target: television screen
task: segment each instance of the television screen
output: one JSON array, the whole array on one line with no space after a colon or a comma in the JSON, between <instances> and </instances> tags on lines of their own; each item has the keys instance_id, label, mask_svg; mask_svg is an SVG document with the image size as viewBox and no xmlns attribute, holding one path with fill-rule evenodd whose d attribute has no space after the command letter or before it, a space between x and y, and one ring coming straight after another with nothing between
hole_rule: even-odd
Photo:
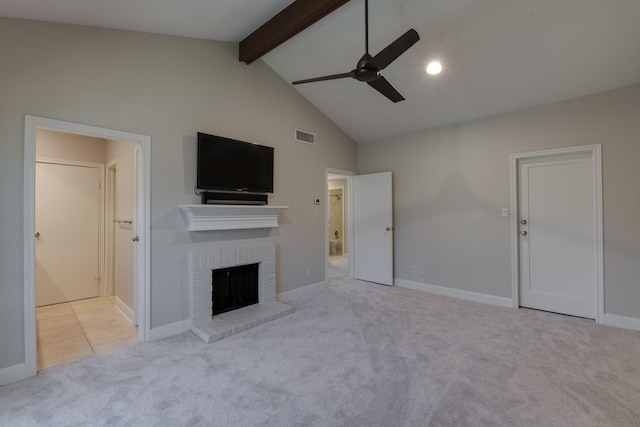
<instances>
[{"instance_id":1,"label":"television screen","mask_svg":"<svg viewBox=\"0 0 640 427\"><path fill-rule=\"evenodd\" d=\"M273 193L274 148L203 133L198 133L197 176L197 188L207 190L237 191L261 193Z\"/></svg>"}]
</instances>

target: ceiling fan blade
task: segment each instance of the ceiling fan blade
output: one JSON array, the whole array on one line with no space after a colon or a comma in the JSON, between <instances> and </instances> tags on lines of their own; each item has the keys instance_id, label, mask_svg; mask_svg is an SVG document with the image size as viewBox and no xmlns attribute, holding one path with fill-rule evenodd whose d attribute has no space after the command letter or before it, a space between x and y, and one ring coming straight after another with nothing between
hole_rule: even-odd
<instances>
[{"instance_id":1,"label":"ceiling fan blade","mask_svg":"<svg viewBox=\"0 0 640 427\"><path fill-rule=\"evenodd\" d=\"M371 64L378 68L378 70L382 70L386 67L401 55L420 39L419 35L414 29L410 29L380 52L371 59Z\"/></svg>"},{"instance_id":2,"label":"ceiling fan blade","mask_svg":"<svg viewBox=\"0 0 640 427\"><path fill-rule=\"evenodd\" d=\"M293 85L308 83L322 81L353 77L355 76L355 70L352 71L348 73L345 73L330 75L302 80L292 82Z\"/></svg>"},{"instance_id":3,"label":"ceiling fan blade","mask_svg":"<svg viewBox=\"0 0 640 427\"><path fill-rule=\"evenodd\" d=\"M382 76L377 79L369 82L368 84L382 94L395 103L406 99Z\"/></svg>"}]
</instances>

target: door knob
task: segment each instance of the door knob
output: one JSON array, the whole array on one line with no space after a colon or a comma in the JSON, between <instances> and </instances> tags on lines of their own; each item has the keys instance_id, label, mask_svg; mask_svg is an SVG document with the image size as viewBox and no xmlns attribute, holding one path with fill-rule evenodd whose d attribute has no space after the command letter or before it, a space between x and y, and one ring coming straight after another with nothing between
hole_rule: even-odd
<instances>
[{"instance_id":1,"label":"door knob","mask_svg":"<svg viewBox=\"0 0 640 427\"><path fill-rule=\"evenodd\" d=\"M523 230L519 233L523 236L526 236L528 234L526 230Z\"/></svg>"},{"instance_id":2,"label":"door knob","mask_svg":"<svg viewBox=\"0 0 640 427\"><path fill-rule=\"evenodd\" d=\"M35 232L35 238L39 238L40 237L40 233L39 232Z\"/></svg>"},{"instance_id":3,"label":"door knob","mask_svg":"<svg viewBox=\"0 0 640 427\"><path fill-rule=\"evenodd\" d=\"M136 235L136 236L132 238L132 241L137 242L139 241L139 236Z\"/></svg>"},{"instance_id":4,"label":"door knob","mask_svg":"<svg viewBox=\"0 0 640 427\"><path fill-rule=\"evenodd\" d=\"M526 219L523 219L519 222L523 225L526 225L527 224L527 220Z\"/></svg>"},{"instance_id":5,"label":"door knob","mask_svg":"<svg viewBox=\"0 0 640 427\"><path fill-rule=\"evenodd\" d=\"M384 229L387 231L391 231L392 228L389 226L388 226Z\"/></svg>"}]
</instances>

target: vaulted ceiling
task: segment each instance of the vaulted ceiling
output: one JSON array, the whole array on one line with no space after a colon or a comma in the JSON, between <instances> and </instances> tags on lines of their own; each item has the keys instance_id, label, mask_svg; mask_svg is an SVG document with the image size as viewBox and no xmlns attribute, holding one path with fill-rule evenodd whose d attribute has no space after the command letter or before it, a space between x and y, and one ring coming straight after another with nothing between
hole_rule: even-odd
<instances>
[{"instance_id":1,"label":"vaulted ceiling","mask_svg":"<svg viewBox=\"0 0 640 427\"><path fill-rule=\"evenodd\" d=\"M640 83L640 0L369 0L370 53L374 55L410 28L416 29L422 39L388 67L382 73L407 100L394 104L364 83L351 79L336 80L293 86L305 97L359 143L382 139L443 125L480 118ZM17 0L0 3L0 16L68 23L228 41L239 42L287 6L293 0ZM352 0L265 55L262 60L289 82L307 78L350 71L365 51L364 0ZM431 59L440 59L444 70L439 76L428 76L423 69Z\"/></svg>"}]
</instances>

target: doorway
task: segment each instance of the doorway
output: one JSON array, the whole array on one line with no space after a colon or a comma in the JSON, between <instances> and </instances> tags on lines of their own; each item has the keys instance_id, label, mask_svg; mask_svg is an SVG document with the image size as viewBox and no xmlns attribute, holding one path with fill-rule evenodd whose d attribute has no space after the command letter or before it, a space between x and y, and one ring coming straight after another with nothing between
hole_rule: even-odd
<instances>
[{"instance_id":1,"label":"doorway","mask_svg":"<svg viewBox=\"0 0 640 427\"><path fill-rule=\"evenodd\" d=\"M350 183L351 177L354 173L346 171L332 170L328 169L326 175L326 228L325 241L326 263L327 269L326 274L327 280L336 279L341 277L350 276L350 261L349 257L350 237L351 230L349 218L350 198Z\"/></svg>"},{"instance_id":2,"label":"doorway","mask_svg":"<svg viewBox=\"0 0 640 427\"><path fill-rule=\"evenodd\" d=\"M511 155L512 187L512 241L513 281L514 305L594 319L601 324L603 317L602 197L600 144L529 153Z\"/></svg>"},{"instance_id":3,"label":"doorway","mask_svg":"<svg viewBox=\"0 0 640 427\"><path fill-rule=\"evenodd\" d=\"M344 210L345 206L344 195L344 187L336 188L329 188L329 235L330 249L329 254L333 256L341 256L345 254L343 245L345 233L344 232L346 226L344 222Z\"/></svg>"},{"instance_id":4,"label":"doorway","mask_svg":"<svg viewBox=\"0 0 640 427\"><path fill-rule=\"evenodd\" d=\"M132 232L137 243L133 252L132 292L134 296L132 305L136 315L133 320L139 326L136 335L137 340L144 342L149 341L150 329L149 271L150 189L150 137L142 135L74 123L32 116L25 116L25 162L24 167L25 175L24 184L25 204L24 208L25 216L24 228L25 244L24 264L25 294L24 321L26 370L34 376L37 368L35 293L35 217L36 181L35 177L36 161L36 140L39 129L117 141L126 141L137 146L132 174L135 178L135 188L131 191L133 198ZM105 301L92 301L100 305ZM100 276L104 278L104 270Z\"/></svg>"}]
</instances>

